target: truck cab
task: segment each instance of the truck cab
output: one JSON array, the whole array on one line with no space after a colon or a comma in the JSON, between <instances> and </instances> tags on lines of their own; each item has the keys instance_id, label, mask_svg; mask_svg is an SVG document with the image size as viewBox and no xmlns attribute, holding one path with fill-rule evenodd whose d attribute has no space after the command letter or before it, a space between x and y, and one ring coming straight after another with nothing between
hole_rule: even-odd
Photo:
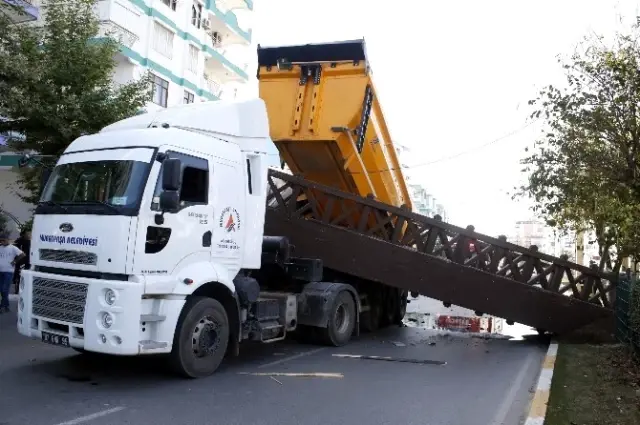
<instances>
[{"instance_id":1,"label":"truck cab","mask_svg":"<svg viewBox=\"0 0 640 425\"><path fill-rule=\"evenodd\" d=\"M296 260L289 257L286 240L263 237L267 184L267 147L270 142L266 109L262 100L229 103L215 102L186 105L126 119L111 125L96 134L78 138L66 150L51 173L35 212L31 269L22 272L18 318L19 333L80 351L122 355L170 353L180 372L194 378L214 372L229 345L237 351L237 342L249 338L267 341L281 338L298 325L296 293L262 293L258 280L249 276L263 266L264 247L276 253L272 262L285 272ZM318 270L318 262L300 262L296 268L297 279Z\"/></svg>"}]
</instances>

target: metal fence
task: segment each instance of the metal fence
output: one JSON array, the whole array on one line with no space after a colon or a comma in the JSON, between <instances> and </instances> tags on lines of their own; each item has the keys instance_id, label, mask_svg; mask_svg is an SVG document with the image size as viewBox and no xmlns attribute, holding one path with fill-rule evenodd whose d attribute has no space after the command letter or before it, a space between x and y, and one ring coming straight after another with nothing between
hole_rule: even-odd
<instances>
[{"instance_id":1,"label":"metal fence","mask_svg":"<svg viewBox=\"0 0 640 425\"><path fill-rule=\"evenodd\" d=\"M616 291L615 314L616 312L616 338L623 343L629 344L636 354L640 355L640 280L637 276L627 275L621 275L618 284Z\"/></svg>"}]
</instances>

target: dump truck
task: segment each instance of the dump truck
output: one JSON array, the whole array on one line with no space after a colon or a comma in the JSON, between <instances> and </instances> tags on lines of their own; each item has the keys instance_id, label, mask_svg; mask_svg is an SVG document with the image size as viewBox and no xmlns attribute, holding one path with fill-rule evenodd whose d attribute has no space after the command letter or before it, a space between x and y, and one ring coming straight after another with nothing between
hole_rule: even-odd
<instances>
[{"instance_id":1,"label":"dump truck","mask_svg":"<svg viewBox=\"0 0 640 425\"><path fill-rule=\"evenodd\" d=\"M17 327L21 334L81 351L118 355L169 354L174 368L186 377L202 377L215 372L226 353L237 353L242 340L275 342L293 332L311 341L341 346L358 333L361 321L366 330L401 321L406 307L406 291L324 269L322 258L296 256L288 237L263 234L268 194L274 193L267 178L267 147L273 140L293 173L356 195L374 197L394 205L410 208L409 195L371 78L363 41L327 45L258 49L260 98L242 102L211 102L183 105L125 119L103 128L99 133L80 137L67 147L49 176L34 215L32 269L22 272ZM329 211L309 193L295 198L300 206ZM377 225L371 220L366 226L370 230ZM363 219L354 211L352 220Z\"/></svg>"},{"instance_id":2,"label":"dump truck","mask_svg":"<svg viewBox=\"0 0 640 425\"><path fill-rule=\"evenodd\" d=\"M439 300L554 331L562 331L609 314L604 274L482 235L413 213L405 181L374 86L363 40L315 45L258 48L260 98L246 101L193 103L138 115L109 125L96 134L81 136L67 147L48 176L34 214L31 267L21 273L17 325L20 334L86 353L126 356L166 354L174 370L191 379L214 374L226 355L238 355L242 341L272 343L294 334L315 343L343 346L361 331L401 322L406 310L407 291L419 292ZM584 282L583 291L566 298L560 285L563 273L575 273L572 282ZM290 172L268 169L267 153L273 142ZM23 165L37 159L26 156Z\"/></svg>"}]
</instances>

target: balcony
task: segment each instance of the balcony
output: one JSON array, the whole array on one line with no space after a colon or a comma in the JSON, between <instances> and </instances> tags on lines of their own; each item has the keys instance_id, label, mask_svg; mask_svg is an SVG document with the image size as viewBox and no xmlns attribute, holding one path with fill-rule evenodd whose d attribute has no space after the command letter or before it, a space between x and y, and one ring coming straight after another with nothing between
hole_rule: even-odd
<instances>
[{"instance_id":1,"label":"balcony","mask_svg":"<svg viewBox=\"0 0 640 425\"><path fill-rule=\"evenodd\" d=\"M223 10L232 10L236 9L253 11L253 0L216 0L215 2L217 7Z\"/></svg>"},{"instance_id":2,"label":"balcony","mask_svg":"<svg viewBox=\"0 0 640 425\"><path fill-rule=\"evenodd\" d=\"M217 7L217 5L212 0L208 7L208 18L212 24L212 30L214 27L222 31L222 26L228 32L232 33L236 38L232 39L240 44L249 45L251 42L252 30L243 28L239 25L237 16L230 10L225 11ZM246 12L252 13L247 10Z\"/></svg>"},{"instance_id":3,"label":"balcony","mask_svg":"<svg viewBox=\"0 0 640 425\"><path fill-rule=\"evenodd\" d=\"M0 13L6 14L13 23L24 23L38 20L40 14L39 12L39 8L34 5L31 0L0 0Z\"/></svg>"},{"instance_id":4,"label":"balcony","mask_svg":"<svg viewBox=\"0 0 640 425\"><path fill-rule=\"evenodd\" d=\"M219 16L213 13L209 13L207 18L203 20L203 28L211 39L212 44L218 47L226 47L232 45L241 45L248 46L250 43L245 37L233 29Z\"/></svg>"},{"instance_id":5,"label":"balcony","mask_svg":"<svg viewBox=\"0 0 640 425\"><path fill-rule=\"evenodd\" d=\"M220 97L222 93L222 85L207 75L205 74L203 77L203 85L204 89L210 93L218 98L220 98Z\"/></svg>"},{"instance_id":6,"label":"balcony","mask_svg":"<svg viewBox=\"0 0 640 425\"><path fill-rule=\"evenodd\" d=\"M100 21L100 26L99 35L103 37L108 36L112 37L119 41L123 46L130 48L139 40L139 30L144 27L143 17L140 11L136 9L130 1L126 0L101 0L96 3L94 9Z\"/></svg>"},{"instance_id":7,"label":"balcony","mask_svg":"<svg viewBox=\"0 0 640 425\"><path fill-rule=\"evenodd\" d=\"M244 82L248 80L247 65L234 60L233 49L225 49L218 47L212 47L206 46L205 51L205 72L223 84L231 82Z\"/></svg>"},{"instance_id":8,"label":"balcony","mask_svg":"<svg viewBox=\"0 0 640 425\"><path fill-rule=\"evenodd\" d=\"M229 86L224 86L210 76L204 73L203 80L203 88L210 93L214 95L217 99L226 100L232 100L236 98L237 94L237 88Z\"/></svg>"}]
</instances>

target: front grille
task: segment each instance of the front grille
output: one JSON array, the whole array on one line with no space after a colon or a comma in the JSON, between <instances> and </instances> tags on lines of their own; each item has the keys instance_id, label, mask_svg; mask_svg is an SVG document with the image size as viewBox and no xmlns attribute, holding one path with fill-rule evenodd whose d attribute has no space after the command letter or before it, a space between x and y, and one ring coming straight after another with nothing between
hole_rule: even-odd
<instances>
[{"instance_id":1,"label":"front grille","mask_svg":"<svg viewBox=\"0 0 640 425\"><path fill-rule=\"evenodd\" d=\"M81 251L67 250L41 249L39 251L39 256L40 260L85 265L97 265L97 255L94 253Z\"/></svg>"},{"instance_id":2,"label":"front grille","mask_svg":"<svg viewBox=\"0 0 640 425\"><path fill-rule=\"evenodd\" d=\"M85 305L88 288L88 284L67 282L51 279L36 277L33 282L33 314L45 318L79 324L83 324Z\"/></svg>"}]
</instances>

